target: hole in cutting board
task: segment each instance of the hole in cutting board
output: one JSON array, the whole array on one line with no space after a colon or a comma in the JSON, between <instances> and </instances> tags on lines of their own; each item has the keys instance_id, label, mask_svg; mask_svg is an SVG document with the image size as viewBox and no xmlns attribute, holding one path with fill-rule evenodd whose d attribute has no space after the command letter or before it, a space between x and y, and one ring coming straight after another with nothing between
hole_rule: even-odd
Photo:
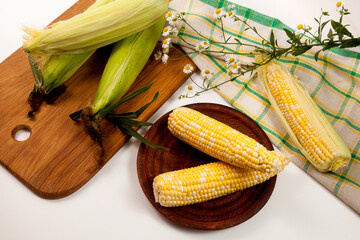
<instances>
[{"instance_id":1,"label":"hole in cutting board","mask_svg":"<svg viewBox=\"0 0 360 240\"><path fill-rule=\"evenodd\" d=\"M29 126L25 125L17 125L12 131L12 137L17 141L25 141L30 137L31 133L31 128Z\"/></svg>"}]
</instances>

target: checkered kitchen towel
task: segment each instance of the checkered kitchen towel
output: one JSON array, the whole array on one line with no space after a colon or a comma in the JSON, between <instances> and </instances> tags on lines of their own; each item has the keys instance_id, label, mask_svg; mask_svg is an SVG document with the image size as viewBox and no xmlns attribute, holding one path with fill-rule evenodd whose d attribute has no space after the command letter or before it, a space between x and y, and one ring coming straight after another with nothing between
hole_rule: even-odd
<instances>
[{"instance_id":1,"label":"checkered kitchen towel","mask_svg":"<svg viewBox=\"0 0 360 240\"><path fill-rule=\"evenodd\" d=\"M246 76L235 81L222 85L218 93L226 99L233 107L246 114L256 121L268 135L274 145L282 151L292 156L292 162L310 175L360 214L360 85L360 53L344 49L335 49L320 53L318 61L314 60L315 49L297 57L290 55L280 60L291 72L299 77L314 99L334 126L351 150L352 159L348 168L341 174L331 172L327 173L320 173L310 165L295 146L282 126L274 112L259 81L252 77ZM233 3L222 0L172 0L169 7L170 11L186 12L185 18L200 34L215 40L223 40L222 35L221 24L215 21L213 16L216 9L221 8L228 10ZM268 40L272 28L280 45L285 46L287 38L282 28L289 28L277 19L266 16L255 11L235 4L234 10L238 17L246 19L249 24L256 27L257 31ZM219 55L207 56L195 53L190 56L200 70L211 69L215 75L209 80L213 84L218 84L229 79L223 56ZM261 39L251 30L244 31L246 27L242 22L234 22L228 17L223 20L225 34L239 39L243 41L261 46ZM173 39L175 43L179 44L188 52L194 52L187 43L195 44L204 40L188 26L182 23L185 29L179 32L182 40L178 37ZM227 44L226 51L247 51L242 47ZM254 61L253 56L243 56L240 61L250 63ZM220 50L219 46L212 44L212 50Z\"/></svg>"}]
</instances>

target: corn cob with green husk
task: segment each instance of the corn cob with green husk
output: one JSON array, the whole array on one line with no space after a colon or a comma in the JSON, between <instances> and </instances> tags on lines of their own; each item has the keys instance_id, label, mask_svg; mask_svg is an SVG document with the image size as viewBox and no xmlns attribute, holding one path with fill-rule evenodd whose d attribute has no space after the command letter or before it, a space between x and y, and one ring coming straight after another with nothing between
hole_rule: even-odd
<instances>
[{"instance_id":1,"label":"corn cob with green husk","mask_svg":"<svg viewBox=\"0 0 360 240\"><path fill-rule=\"evenodd\" d=\"M48 56L34 56L30 54L28 55L29 61L35 80L32 92L30 94L28 99L31 109L28 114L30 118L34 117L34 113L38 111L43 100L48 103L52 103L57 97L65 91L64 82L70 78L88 59L96 50L92 50L87 52L78 54L68 54ZM85 12L106 4L115 0L98 0L88 8Z\"/></svg>"},{"instance_id":2,"label":"corn cob with green husk","mask_svg":"<svg viewBox=\"0 0 360 240\"><path fill-rule=\"evenodd\" d=\"M222 161L215 162L185 169L163 173L155 177L153 183L153 189L156 202L159 202L161 206L170 207L181 206L203 202L223 196L261 183L281 172L288 165L289 159L285 155L278 151L269 151L255 140L243 134L220 122L192 109L184 107L176 108L169 116L168 121L168 128L176 137L203 152Z\"/></svg>"},{"instance_id":3,"label":"corn cob with green husk","mask_svg":"<svg viewBox=\"0 0 360 240\"><path fill-rule=\"evenodd\" d=\"M35 30L28 28L24 29L28 36L24 37L24 42L23 47L24 51L33 55L75 54L91 51L118 41L132 35L153 25L161 18L163 18L168 6L168 0L115 0L113 1L106 1L106 4L94 7L65 21L61 21L42 31Z\"/></svg>"},{"instance_id":4,"label":"corn cob with green husk","mask_svg":"<svg viewBox=\"0 0 360 240\"><path fill-rule=\"evenodd\" d=\"M116 43L114 45L100 81L93 104L92 105L70 115L73 120L81 119L83 122L87 131L94 141L95 141L102 147L101 141L102 137L99 123L100 119L107 119L116 126L126 133L135 137L147 144L153 147L159 147L152 144L135 131L131 126L147 126L151 123L134 120L147 108L151 102L147 104L135 112L116 114L113 110L124 102L130 100L148 89L150 85L140 89L125 97L123 97L129 89L145 65L148 59L153 51L162 31L165 22L165 18L161 18L155 24L150 27ZM157 98L155 94L153 101Z\"/></svg>"},{"instance_id":5,"label":"corn cob with green husk","mask_svg":"<svg viewBox=\"0 0 360 240\"><path fill-rule=\"evenodd\" d=\"M57 97L65 91L65 86L63 85L88 59L96 50L92 50L92 51L80 54L64 55L54 55L49 58L43 67L39 66L34 56L30 55L28 56L29 60L32 70L35 81L32 91L29 96L28 99L31 109L28 114L30 118L34 117L34 113L38 111L43 100L48 103L52 103Z\"/></svg>"},{"instance_id":6,"label":"corn cob with green husk","mask_svg":"<svg viewBox=\"0 0 360 240\"><path fill-rule=\"evenodd\" d=\"M220 122L192 109L184 107L181 107L173 110L168 119L168 127L171 133L178 138L201 151L215 158L238 167L255 170L272 174L279 171L289 160L284 154L278 151L269 151L264 146L253 139L227 125Z\"/></svg>"},{"instance_id":7,"label":"corn cob with green husk","mask_svg":"<svg viewBox=\"0 0 360 240\"><path fill-rule=\"evenodd\" d=\"M349 149L321 110L312 99L310 95L297 79L287 70L274 60L269 63L258 68L259 78L266 90L270 102L282 123L293 141L302 153L316 169L322 172L329 171L333 171L338 172L343 170L348 166L351 156Z\"/></svg>"}]
</instances>

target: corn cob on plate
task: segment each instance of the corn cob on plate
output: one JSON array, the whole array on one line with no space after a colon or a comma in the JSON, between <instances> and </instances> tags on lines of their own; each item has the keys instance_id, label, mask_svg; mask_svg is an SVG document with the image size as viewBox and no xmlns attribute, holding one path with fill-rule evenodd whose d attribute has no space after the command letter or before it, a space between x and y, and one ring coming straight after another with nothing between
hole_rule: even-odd
<instances>
[{"instance_id":1,"label":"corn cob on plate","mask_svg":"<svg viewBox=\"0 0 360 240\"><path fill-rule=\"evenodd\" d=\"M231 194L208 201L192 205L168 208L156 203L153 190L153 179L159 174L175 170L193 167L219 161L176 138L167 128L169 113L161 117L148 131L145 135L146 138L156 144L162 144L170 150L168 151L163 151L150 148L142 144L139 149L137 162L138 168L138 177L142 188L147 198L156 209L168 219L181 226L189 228L205 230L217 230L232 227L245 221L253 216L265 205L271 194L276 182L276 175L267 181L244 190L235 192ZM261 128L252 120L240 112L228 107L216 104L204 103L199 104L193 104L185 106L196 110L214 118L251 137L256 140L269 150L272 150L272 144Z\"/></svg>"}]
</instances>

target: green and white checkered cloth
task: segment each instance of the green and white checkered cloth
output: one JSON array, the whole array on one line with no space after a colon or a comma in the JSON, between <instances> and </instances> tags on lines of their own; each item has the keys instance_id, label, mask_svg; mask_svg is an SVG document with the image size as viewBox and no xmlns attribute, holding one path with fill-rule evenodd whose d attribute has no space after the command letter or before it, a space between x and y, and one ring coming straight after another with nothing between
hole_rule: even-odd
<instances>
[{"instance_id":1,"label":"green and white checkered cloth","mask_svg":"<svg viewBox=\"0 0 360 240\"><path fill-rule=\"evenodd\" d=\"M264 90L259 81L254 78L244 77L222 85L218 93L228 101L233 107L246 114L256 121L267 134L275 147L290 155L293 163L306 172L360 214L360 85L360 73L359 69L360 53L344 49L334 49L320 53L318 61L314 60L315 49L297 57L290 55L279 60L283 64L302 81L315 101L320 107L351 150L352 158L348 168L341 174L331 172L327 173L321 173L311 166L295 146L278 119L267 98ZM217 8L228 10L233 3L222 0L172 0L169 7L170 11L186 12L185 17L189 24L204 36L216 40L222 41L221 24L213 19L214 13ZM286 46L286 36L283 28L289 28L277 19L269 17L242 6L235 5L234 11L238 17L246 19L251 26L255 26L260 35L268 39L272 28L280 46ZM229 79L223 56L219 55L208 56L196 53L190 56L200 70L209 69L216 73L210 80L211 84L218 84ZM240 22L234 22L227 17L223 21L225 34L239 39L243 42L248 42L261 46L261 40L253 31L245 31L246 25ZM185 29L178 34L186 41L183 41L178 37L172 41L182 46L184 50L188 52L193 51L187 43L195 44L204 40L189 27L182 23ZM228 44L226 50L244 52L246 48ZM242 56L240 60L244 63L250 63L254 61L254 56ZM211 50L220 50L219 46L212 44Z\"/></svg>"}]
</instances>

